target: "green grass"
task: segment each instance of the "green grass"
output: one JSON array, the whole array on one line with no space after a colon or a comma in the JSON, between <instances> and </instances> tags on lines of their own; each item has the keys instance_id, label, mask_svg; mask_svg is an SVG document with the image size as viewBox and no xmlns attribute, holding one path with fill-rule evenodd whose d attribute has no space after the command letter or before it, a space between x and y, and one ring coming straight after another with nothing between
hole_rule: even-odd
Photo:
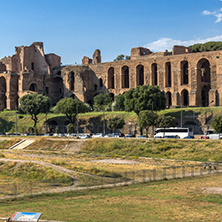
<instances>
[{"instance_id":1,"label":"green grass","mask_svg":"<svg viewBox=\"0 0 222 222\"><path fill-rule=\"evenodd\" d=\"M159 158L172 159L183 160L206 161L222 161L222 155L221 151L222 145L222 140L213 140L209 141L205 140L191 140L171 139L165 140L161 139L149 140L127 139L92 139L84 143L82 147L82 151L89 153L97 153L113 157L117 156L136 157L146 157Z\"/></svg>"},{"instance_id":2,"label":"green grass","mask_svg":"<svg viewBox=\"0 0 222 222\"><path fill-rule=\"evenodd\" d=\"M16 199L9 201L1 201L0 208L0 213L1 217L7 217L12 216L15 211L30 212L43 212L41 219L44 220L74 221L142 221L153 221L221 221L222 202L221 195L213 195L202 192L202 187L212 187L217 186L222 183L222 175L215 175L210 177L190 178L143 184L133 185L126 187L116 187L111 189L89 190L69 192L60 194L43 195L32 198L27 197L20 199Z\"/></svg>"},{"instance_id":3,"label":"green grass","mask_svg":"<svg viewBox=\"0 0 222 222\"><path fill-rule=\"evenodd\" d=\"M195 115L199 119L204 118L206 112L209 117L212 111L213 116L222 115L222 111L221 107L199 107L195 108L183 108L183 116L191 116ZM4 111L0 113L0 120L3 124L0 124L0 132L15 132L16 124L16 115L15 111ZM29 127L33 127L34 122L31 120L31 116L29 115L17 114L17 122L18 132L22 133L28 130ZM112 112L105 112L104 114L107 121L111 116L116 116L124 118L125 122L132 121L137 121L137 115L133 112L116 111ZM91 118L94 118L96 123L102 124L103 118L103 112L91 112L87 113L80 113L77 118L87 121ZM166 109L158 112L158 114L171 115L179 119L181 110L178 108L176 109ZM46 119L46 114L39 114L38 119L37 128L39 133L42 133L42 127ZM56 114L50 113L47 115L47 119L66 119L66 116L62 114Z\"/></svg>"}]
</instances>

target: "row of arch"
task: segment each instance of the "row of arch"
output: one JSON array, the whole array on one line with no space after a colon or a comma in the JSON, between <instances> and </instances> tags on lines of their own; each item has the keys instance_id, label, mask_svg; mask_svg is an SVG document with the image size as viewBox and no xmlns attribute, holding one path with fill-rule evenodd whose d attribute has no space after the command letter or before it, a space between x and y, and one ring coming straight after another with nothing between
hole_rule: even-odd
<instances>
[{"instance_id":1,"label":"row of arch","mask_svg":"<svg viewBox=\"0 0 222 222\"><path fill-rule=\"evenodd\" d=\"M188 90L184 89L183 88L180 95L178 94L177 96L179 97L177 98L178 104L176 105L189 106L189 94ZM204 107L209 106L209 92L210 88L206 85L202 87L201 92L201 105ZM172 95L170 91L166 92L166 107L168 107L172 106Z\"/></svg>"},{"instance_id":2,"label":"row of arch","mask_svg":"<svg viewBox=\"0 0 222 222\"><path fill-rule=\"evenodd\" d=\"M210 75L210 64L208 60L204 58L204 59L199 60L197 64L197 74L198 78L201 82L210 83L211 80ZM180 81L181 85L184 85L189 84L189 65L187 60L184 60L180 62ZM172 85L172 71L171 62L166 62L165 65L165 87L171 87ZM122 77L121 84L122 88L129 88L129 67L125 65L125 66L121 67L121 73ZM145 79L144 71L144 67L143 65L140 65L136 66L136 85L144 85ZM151 66L151 84L154 85L158 85L158 64L154 62ZM114 89L115 87L114 69L115 68L111 67L108 70L108 89Z\"/></svg>"}]
</instances>

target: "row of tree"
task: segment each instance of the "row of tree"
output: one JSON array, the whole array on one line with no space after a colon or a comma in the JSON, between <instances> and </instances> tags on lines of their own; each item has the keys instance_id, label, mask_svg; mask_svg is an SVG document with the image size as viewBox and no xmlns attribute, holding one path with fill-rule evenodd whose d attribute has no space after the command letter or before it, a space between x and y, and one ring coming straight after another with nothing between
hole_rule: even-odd
<instances>
[{"instance_id":1,"label":"row of tree","mask_svg":"<svg viewBox=\"0 0 222 222\"><path fill-rule=\"evenodd\" d=\"M135 88L131 89L123 94L116 97L116 100L113 104L112 98L107 94L100 94L94 97L94 103L93 107L95 111L100 111L109 110L112 105L114 106L115 110L131 112L132 111L136 113L138 118L138 125L142 134L143 129L146 129L146 134L148 134L148 130L150 126L167 127L175 125L175 118L168 116L167 117L163 116L158 117L156 111L163 109L165 109L166 98L164 92L160 90L158 86L142 85L144 86L138 86ZM38 121L37 115L40 113L46 113L46 114L50 111L51 107L49 98L40 94L27 94L20 99L20 112L23 113L30 114L32 119L34 122L34 129ZM74 129L74 125L76 121L76 116L78 113L82 113L91 111L91 107L89 105L82 102L76 99L70 98L62 98L52 110L56 113L64 113L70 122L70 124L68 127L70 132ZM123 127L125 123L123 119L118 117L111 117L107 123L107 127L115 132L116 129Z\"/></svg>"}]
</instances>

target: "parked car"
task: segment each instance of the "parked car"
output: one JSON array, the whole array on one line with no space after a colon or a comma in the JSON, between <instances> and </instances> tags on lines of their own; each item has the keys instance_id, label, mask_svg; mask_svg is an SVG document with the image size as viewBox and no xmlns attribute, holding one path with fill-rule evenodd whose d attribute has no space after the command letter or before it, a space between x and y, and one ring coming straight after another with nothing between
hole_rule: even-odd
<instances>
[{"instance_id":1,"label":"parked car","mask_svg":"<svg viewBox=\"0 0 222 222\"><path fill-rule=\"evenodd\" d=\"M126 136L122 133L116 133L115 132L114 137L123 137Z\"/></svg>"},{"instance_id":2,"label":"parked car","mask_svg":"<svg viewBox=\"0 0 222 222\"><path fill-rule=\"evenodd\" d=\"M147 137L143 135L139 135L139 136L136 137L138 138L145 138Z\"/></svg>"},{"instance_id":3,"label":"parked car","mask_svg":"<svg viewBox=\"0 0 222 222\"><path fill-rule=\"evenodd\" d=\"M86 139L91 138L90 135L84 134L83 135L79 135L78 138L81 139Z\"/></svg>"},{"instance_id":4,"label":"parked car","mask_svg":"<svg viewBox=\"0 0 222 222\"><path fill-rule=\"evenodd\" d=\"M129 134L125 136L125 138L129 138L136 137L134 135L130 134Z\"/></svg>"},{"instance_id":5,"label":"parked car","mask_svg":"<svg viewBox=\"0 0 222 222\"><path fill-rule=\"evenodd\" d=\"M91 136L94 138L104 137L104 134L102 133L97 133Z\"/></svg>"},{"instance_id":6,"label":"parked car","mask_svg":"<svg viewBox=\"0 0 222 222\"><path fill-rule=\"evenodd\" d=\"M106 134L104 137L108 138L106 137L110 138L108 137L114 137L114 135L112 134Z\"/></svg>"}]
</instances>

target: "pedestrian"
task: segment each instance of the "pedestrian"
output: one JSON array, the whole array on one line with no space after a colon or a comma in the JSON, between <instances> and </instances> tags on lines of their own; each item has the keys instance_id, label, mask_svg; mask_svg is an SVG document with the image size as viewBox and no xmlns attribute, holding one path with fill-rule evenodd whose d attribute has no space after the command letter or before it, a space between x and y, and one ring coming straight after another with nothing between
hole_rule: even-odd
<instances>
[{"instance_id":1,"label":"pedestrian","mask_svg":"<svg viewBox=\"0 0 222 222\"><path fill-rule=\"evenodd\" d=\"M206 162L203 167L205 170L206 168Z\"/></svg>"},{"instance_id":2,"label":"pedestrian","mask_svg":"<svg viewBox=\"0 0 222 222\"><path fill-rule=\"evenodd\" d=\"M212 166L210 162L209 166L209 170L211 170Z\"/></svg>"},{"instance_id":3,"label":"pedestrian","mask_svg":"<svg viewBox=\"0 0 222 222\"><path fill-rule=\"evenodd\" d=\"M214 170L216 170L216 166L214 164Z\"/></svg>"}]
</instances>

